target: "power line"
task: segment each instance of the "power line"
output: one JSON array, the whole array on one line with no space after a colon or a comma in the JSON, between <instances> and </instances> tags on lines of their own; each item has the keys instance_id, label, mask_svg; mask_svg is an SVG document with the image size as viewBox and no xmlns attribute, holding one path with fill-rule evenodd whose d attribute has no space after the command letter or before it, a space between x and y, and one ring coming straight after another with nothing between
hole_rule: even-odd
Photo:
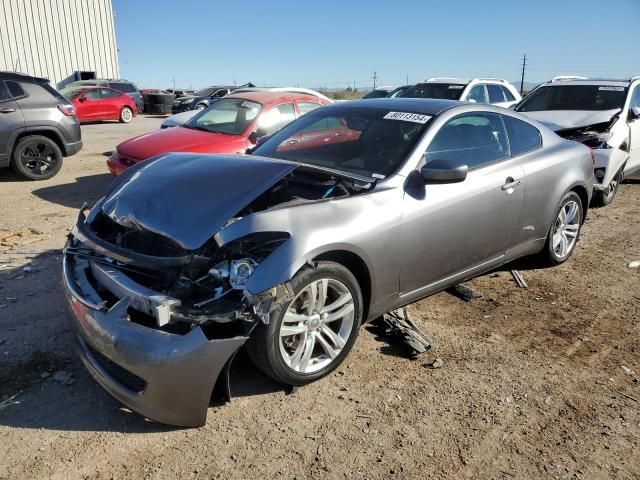
<instances>
[{"instance_id":1,"label":"power line","mask_svg":"<svg viewBox=\"0 0 640 480\"><path fill-rule=\"evenodd\" d=\"M526 54L524 54L522 66L521 86L520 91L521 96L524 92L524 80L525 76L526 60Z\"/></svg>"}]
</instances>

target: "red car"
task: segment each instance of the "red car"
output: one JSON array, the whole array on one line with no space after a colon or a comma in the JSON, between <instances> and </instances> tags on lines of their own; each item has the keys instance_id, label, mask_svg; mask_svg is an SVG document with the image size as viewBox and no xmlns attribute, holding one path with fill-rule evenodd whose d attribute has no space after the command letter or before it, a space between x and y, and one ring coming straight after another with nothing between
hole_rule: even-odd
<instances>
[{"instance_id":1,"label":"red car","mask_svg":"<svg viewBox=\"0 0 640 480\"><path fill-rule=\"evenodd\" d=\"M137 115L138 111L136 103L130 96L112 88L104 87L95 87L77 86L62 89L60 93L65 97L72 102L75 108L77 117L80 122L89 122L111 120L117 120L123 123L128 123Z\"/></svg>"},{"instance_id":2,"label":"red car","mask_svg":"<svg viewBox=\"0 0 640 480\"><path fill-rule=\"evenodd\" d=\"M148 133L122 142L107 160L107 165L111 173L116 177L133 164L167 152L183 152L241 154L254 145L259 137L271 134L298 117L332 102L321 94L276 90L261 91L257 89L228 95L193 117L183 125Z\"/></svg>"}]
</instances>

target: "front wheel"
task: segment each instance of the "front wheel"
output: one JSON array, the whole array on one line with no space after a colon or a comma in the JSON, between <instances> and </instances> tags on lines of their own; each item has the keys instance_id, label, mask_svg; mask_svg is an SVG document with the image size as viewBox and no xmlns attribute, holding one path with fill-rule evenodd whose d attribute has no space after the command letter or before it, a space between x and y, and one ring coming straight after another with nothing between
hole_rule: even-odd
<instances>
[{"instance_id":1,"label":"front wheel","mask_svg":"<svg viewBox=\"0 0 640 480\"><path fill-rule=\"evenodd\" d=\"M53 177L59 172L62 166L63 156L59 147L54 141L47 137L34 135L22 138L16 145L12 153L11 164L14 171L24 177L31 180L45 180Z\"/></svg>"},{"instance_id":2,"label":"front wheel","mask_svg":"<svg viewBox=\"0 0 640 480\"><path fill-rule=\"evenodd\" d=\"M558 265L565 262L572 254L578 241L583 219L584 218L582 202L580 198L575 192L571 191L565 195L556 211L555 219L549 231L546 243L542 254L547 263L554 265Z\"/></svg>"},{"instance_id":3,"label":"front wheel","mask_svg":"<svg viewBox=\"0 0 640 480\"><path fill-rule=\"evenodd\" d=\"M599 207L603 207L608 205L612 202L615 197L622 179L623 174L623 170L621 168L615 175L608 186L604 190L595 192L592 202L593 206Z\"/></svg>"},{"instance_id":4,"label":"front wheel","mask_svg":"<svg viewBox=\"0 0 640 480\"><path fill-rule=\"evenodd\" d=\"M318 262L314 268L307 268L298 273L290 283L295 297L289 302L273 311L268 325L260 324L248 344L249 356L258 368L278 382L293 385L303 385L328 375L346 358L356 339L362 318L362 294L357 281L351 272L342 265L331 262Z\"/></svg>"},{"instance_id":5,"label":"front wheel","mask_svg":"<svg viewBox=\"0 0 640 480\"><path fill-rule=\"evenodd\" d=\"M119 119L121 123L130 123L133 118L133 111L128 107L123 107L121 110Z\"/></svg>"}]
</instances>

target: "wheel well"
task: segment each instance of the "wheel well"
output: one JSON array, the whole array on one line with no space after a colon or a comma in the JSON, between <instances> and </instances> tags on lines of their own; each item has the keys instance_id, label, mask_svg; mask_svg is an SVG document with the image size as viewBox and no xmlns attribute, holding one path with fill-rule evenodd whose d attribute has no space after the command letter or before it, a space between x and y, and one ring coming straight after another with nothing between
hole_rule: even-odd
<instances>
[{"instance_id":1,"label":"wheel well","mask_svg":"<svg viewBox=\"0 0 640 480\"><path fill-rule=\"evenodd\" d=\"M26 137L33 136L43 136L48 138L55 142L60 149L64 156L65 154L65 149L62 141L59 135L55 132L51 130L29 130L18 135L15 140L11 150L11 154L13 154L13 149L18 142L22 139Z\"/></svg>"},{"instance_id":2,"label":"wheel well","mask_svg":"<svg viewBox=\"0 0 640 480\"><path fill-rule=\"evenodd\" d=\"M582 221L584 221L586 217L587 213L589 199L588 201L588 193L586 189L584 187L580 186L576 186L572 188L572 191L576 193L580 198L582 203L583 209L583 217Z\"/></svg>"},{"instance_id":3,"label":"wheel well","mask_svg":"<svg viewBox=\"0 0 640 480\"><path fill-rule=\"evenodd\" d=\"M369 312L371 296L371 279L369 271L363 260L357 255L348 251L330 251L322 254L313 259L316 261L330 261L338 263L342 265L346 268L356 277L362 293L363 301L363 322L367 319Z\"/></svg>"}]
</instances>

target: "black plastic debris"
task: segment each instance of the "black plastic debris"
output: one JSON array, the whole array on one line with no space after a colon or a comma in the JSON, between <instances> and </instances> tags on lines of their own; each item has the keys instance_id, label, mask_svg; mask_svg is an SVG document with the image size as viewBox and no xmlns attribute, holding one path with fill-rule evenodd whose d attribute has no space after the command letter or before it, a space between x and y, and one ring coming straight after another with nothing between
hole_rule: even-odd
<instances>
[{"instance_id":1,"label":"black plastic debris","mask_svg":"<svg viewBox=\"0 0 640 480\"><path fill-rule=\"evenodd\" d=\"M478 298L482 298L482 294L471 288L463 284L458 284L449 288L445 291L463 300L467 301L471 301Z\"/></svg>"},{"instance_id":2,"label":"black plastic debris","mask_svg":"<svg viewBox=\"0 0 640 480\"><path fill-rule=\"evenodd\" d=\"M432 345L432 341L424 335L416 325L410 319L406 308L401 308L385 314L376 321L380 327L384 329L384 335L395 337L402 341L405 346L408 347L410 356L414 357L431 349Z\"/></svg>"}]
</instances>

